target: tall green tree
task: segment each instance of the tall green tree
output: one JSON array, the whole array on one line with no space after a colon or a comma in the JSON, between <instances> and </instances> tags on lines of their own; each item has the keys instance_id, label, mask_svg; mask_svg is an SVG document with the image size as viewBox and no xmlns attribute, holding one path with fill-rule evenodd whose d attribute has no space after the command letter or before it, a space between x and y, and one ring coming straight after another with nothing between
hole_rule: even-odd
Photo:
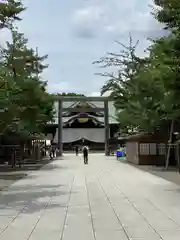
<instances>
[{"instance_id":1,"label":"tall green tree","mask_svg":"<svg viewBox=\"0 0 180 240\"><path fill-rule=\"evenodd\" d=\"M170 112L171 124L169 140L170 144L172 141L172 134L174 130L174 121L180 121L180 99L179 101L180 87L180 14L179 16L180 10L180 2L176 0L164 0L166 1L158 0L154 0L155 4L159 7L155 10L155 16L158 21L164 24L165 28L170 32L170 37L166 38L161 41L161 47L165 45L169 44L169 48L165 53L166 59L162 61L163 65L166 65L168 79L166 78L165 84L167 89L167 93L170 99L168 103L169 108L171 108ZM169 145L166 164L166 168L168 167L169 161L170 149L170 145ZM156 42L155 45L156 47Z\"/></svg>"},{"instance_id":2,"label":"tall green tree","mask_svg":"<svg viewBox=\"0 0 180 240\"><path fill-rule=\"evenodd\" d=\"M158 123L159 116L158 112L153 110L160 106L161 99L163 96L163 89L161 96L158 91L161 84L157 85L157 81L152 81L154 80L151 75L153 67L150 72L150 62L148 58L141 58L137 56L136 52L136 48L138 43L133 44L131 36L130 38L129 46L126 46L120 43L121 50L119 54L113 53L109 53L108 56L103 58L95 63L100 63L104 67L113 66L117 68L117 74L115 75L106 73L105 76L110 77L105 83L102 88L102 94L106 91L112 91L112 95L114 98L115 106L117 110L117 118L119 122L121 130L126 133L131 132L131 133L139 131L152 131ZM150 80L146 81L147 77ZM158 100L156 95L158 94Z\"/></svg>"},{"instance_id":3,"label":"tall green tree","mask_svg":"<svg viewBox=\"0 0 180 240\"><path fill-rule=\"evenodd\" d=\"M157 6L153 9L155 10L154 13L155 18L161 23L165 24L165 29L167 29L171 32L180 34L180 17L179 13L180 9L180 1L176 0L154 0L155 6Z\"/></svg>"},{"instance_id":4,"label":"tall green tree","mask_svg":"<svg viewBox=\"0 0 180 240\"><path fill-rule=\"evenodd\" d=\"M22 20L21 19L19 16L19 14L25 10L25 9L22 4L22 1L18 0L1 0L0 5L0 29L5 28L13 27L12 26L13 22L17 20L18 21Z\"/></svg>"},{"instance_id":5,"label":"tall green tree","mask_svg":"<svg viewBox=\"0 0 180 240\"><path fill-rule=\"evenodd\" d=\"M6 129L9 123L4 119L5 113L6 112L7 113L9 105L9 91L11 91L13 87L13 82L12 78L10 78L8 71L8 69L4 66L2 53L2 49L1 48L0 57L0 113L1 117L0 121L1 129ZM12 29L14 21L18 20L18 21L22 19L19 16L20 13L26 9L22 5L21 1L11 0L4 0L0 1L0 35L3 28L7 28ZM13 118L12 115L9 119ZM10 113L9 111L9 115L11 115Z\"/></svg>"},{"instance_id":6,"label":"tall green tree","mask_svg":"<svg viewBox=\"0 0 180 240\"><path fill-rule=\"evenodd\" d=\"M6 48L1 50L1 65L3 65L5 69L5 74L4 78L6 81L4 91L7 95L7 107L5 112L1 114L4 121L4 126L2 123L2 129L11 129L15 131L23 131L29 133L33 133L41 131L44 126L48 121L52 120L53 114L53 100L51 96L46 92L46 82L42 81L40 75L47 66L42 63L48 57L46 56L39 57L36 52L32 49L27 47L27 39L25 39L23 34L20 33L16 30L12 30L12 43L8 42Z\"/></svg>"},{"instance_id":7,"label":"tall green tree","mask_svg":"<svg viewBox=\"0 0 180 240\"><path fill-rule=\"evenodd\" d=\"M100 63L105 62L105 67L112 66L117 66L117 75L104 74L109 77L102 89L103 91L112 90L112 96L114 96L117 113L120 125L126 132L134 130L137 131L155 131L160 128L166 122L171 122L171 127L166 131L169 132L169 142L172 142L172 136L174 123L180 121L180 101L178 96L180 95L180 19L179 15L180 9L180 5L179 1L173 0L154 0L156 5L154 13L156 19L163 24L168 31L168 36L153 40L150 47L148 49L149 53L149 57L141 59L136 56L135 51L131 44L123 50L121 55L117 54L111 54L111 57L107 65L107 58L103 59ZM166 167L168 166L170 150L169 147L166 162ZM131 73L130 78L128 73Z\"/></svg>"}]
</instances>

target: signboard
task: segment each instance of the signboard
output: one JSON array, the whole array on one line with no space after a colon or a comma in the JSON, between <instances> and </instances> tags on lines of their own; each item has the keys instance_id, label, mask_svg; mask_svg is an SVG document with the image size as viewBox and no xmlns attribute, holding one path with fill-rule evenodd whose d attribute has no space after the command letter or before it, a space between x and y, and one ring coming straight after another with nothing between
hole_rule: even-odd
<instances>
[{"instance_id":1,"label":"signboard","mask_svg":"<svg viewBox=\"0 0 180 240\"><path fill-rule=\"evenodd\" d=\"M88 121L89 119L89 115L86 113L80 113L78 116L78 120L80 123L84 123Z\"/></svg>"}]
</instances>

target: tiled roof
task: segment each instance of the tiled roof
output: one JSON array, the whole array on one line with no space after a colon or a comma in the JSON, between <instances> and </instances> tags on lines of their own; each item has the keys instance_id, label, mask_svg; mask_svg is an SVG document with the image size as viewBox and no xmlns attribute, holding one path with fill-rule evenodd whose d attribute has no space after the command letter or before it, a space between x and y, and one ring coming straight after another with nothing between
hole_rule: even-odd
<instances>
[{"instance_id":1,"label":"tiled roof","mask_svg":"<svg viewBox=\"0 0 180 240\"><path fill-rule=\"evenodd\" d=\"M116 110L112 101L110 101L108 102L109 110L109 123L111 124L115 124L117 123L117 119L116 121L115 116ZM63 102L63 106L61 107L66 108L71 107L75 107L79 102ZM54 120L55 120L54 124L57 124L58 122L58 102L55 102L54 105L55 111L55 115ZM93 107L97 107L99 108L103 107L104 103L99 101L100 102L88 102L89 105ZM63 117L63 122L64 122L68 121L71 117ZM97 119L98 120L102 122L104 121L104 117L96 117Z\"/></svg>"}]
</instances>

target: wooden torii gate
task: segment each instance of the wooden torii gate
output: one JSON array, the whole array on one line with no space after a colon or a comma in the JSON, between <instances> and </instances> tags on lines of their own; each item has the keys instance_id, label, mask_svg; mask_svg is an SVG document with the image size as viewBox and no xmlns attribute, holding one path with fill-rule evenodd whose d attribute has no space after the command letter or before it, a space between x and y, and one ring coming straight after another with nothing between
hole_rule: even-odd
<instances>
[{"instance_id":1,"label":"wooden torii gate","mask_svg":"<svg viewBox=\"0 0 180 240\"><path fill-rule=\"evenodd\" d=\"M58 101L58 140L59 156L62 156L63 152L63 142L62 135L63 129L62 114L64 111L73 112L80 112L84 113L89 111L89 108L84 107L80 108L64 108L63 106L63 102L94 102L92 101L104 102L104 106L102 108L94 107L96 108L91 108L91 111L96 112L104 112L105 133L105 155L108 155L109 153L108 145L109 135L109 113L108 104L109 98L107 97L95 97L77 96L59 96L55 99Z\"/></svg>"}]
</instances>

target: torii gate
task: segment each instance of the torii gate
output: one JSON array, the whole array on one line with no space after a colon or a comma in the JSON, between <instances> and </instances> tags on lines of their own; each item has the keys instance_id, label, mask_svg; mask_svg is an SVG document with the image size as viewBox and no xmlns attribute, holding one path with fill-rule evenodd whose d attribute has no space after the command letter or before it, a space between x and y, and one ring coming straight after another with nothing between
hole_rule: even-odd
<instances>
[{"instance_id":1,"label":"torii gate","mask_svg":"<svg viewBox=\"0 0 180 240\"><path fill-rule=\"evenodd\" d=\"M109 137L109 112L108 105L109 97L95 97L77 96L59 96L55 99L58 101L58 140L59 156L62 156L63 152L63 144L62 133L63 131L62 114L64 111L73 112L84 112L82 113L88 112L89 109L87 108L63 108L63 102L81 102L85 101L87 102L91 102L95 101L104 102L104 107L100 108L96 107L95 108L91 108L91 111L96 112L104 112L105 133L105 154L106 156L109 155L108 143Z\"/></svg>"}]
</instances>

